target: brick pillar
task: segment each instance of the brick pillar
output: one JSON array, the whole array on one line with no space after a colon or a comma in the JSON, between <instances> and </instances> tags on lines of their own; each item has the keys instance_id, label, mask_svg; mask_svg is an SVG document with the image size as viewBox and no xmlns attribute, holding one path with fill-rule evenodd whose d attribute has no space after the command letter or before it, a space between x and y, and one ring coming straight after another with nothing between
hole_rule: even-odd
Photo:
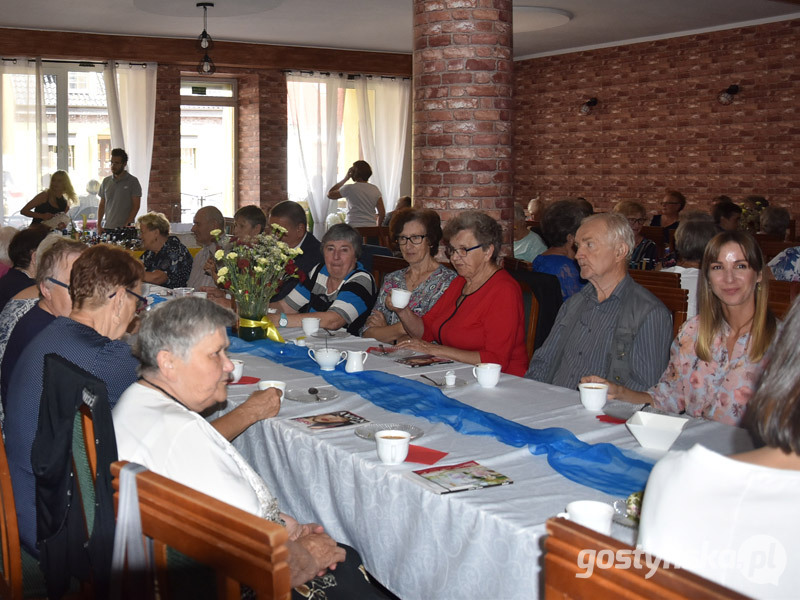
<instances>
[{"instance_id":1,"label":"brick pillar","mask_svg":"<svg viewBox=\"0 0 800 600\"><path fill-rule=\"evenodd\" d=\"M180 175L181 171L180 104L180 67L172 65L159 65L158 70L156 90L156 108L153 147L147 205L148 210L164 213L171 222L181 222Z\"/></svg>"},{"instance_id":2,"label":"brick pillar","mask_svg":"<svg viewBox=\"0 0 800 600\"><path fill-rule=\"evenodd\" d=\"M496 218L504 227L506 244L510 244L513 221L512 98L512 0L414 0L414 40L413 71L414 91L413 162L414 204L437 210L445 221L459 210L479 209Z\"/></svg>"}]
</instances>

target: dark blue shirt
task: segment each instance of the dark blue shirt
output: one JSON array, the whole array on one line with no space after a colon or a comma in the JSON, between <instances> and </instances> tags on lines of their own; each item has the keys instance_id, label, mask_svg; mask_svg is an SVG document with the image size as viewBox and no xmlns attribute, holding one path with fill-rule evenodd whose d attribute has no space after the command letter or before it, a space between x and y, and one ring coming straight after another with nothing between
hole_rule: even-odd
<instances>
[{"instance_id":1,"label":"dark blue shirt","mask_svg":"<svg viewBox=\"0 0 800 600\"><path fill-rule=\"evenodd\" d=\"M0 397L2 397L3 407L5 408L9 380L20 355L28 344L32 340L48 325L57 317L40 308L38 302L24 316L20 318L9 337L0 368Z\"/></svg>"},{"instance_id":2,"label":"dark blue shirt","mask_svg":"<svg viewBox=\"0 0 800 600\"><path fill-rule=\"evenodd\" d=\"M109 403L113 407L125 389L135 382L138 361L132 356L129 345L122 341L113 341L87 326L65 317L59 317L42 330L26 347L10 377L6 401L7 410L4 424L5 440L18 518L20 539L27 551L38 557L36 546L35 480L32 470L30 456L37 428L40 400L43 388L44 356L54 352L107 383Z\"/></svg>"},{"instance_id":3,"label":"dark blue shirt","mask_svg":"<svg viewBox=\"0 0 800 600\"><path fill-rule=\"evenodd\" d=\"M22 271L12 267L0 280L0 312L4 308L8 301L24 289L34 285L35 281Z\"/></svg>"}]
</instances>

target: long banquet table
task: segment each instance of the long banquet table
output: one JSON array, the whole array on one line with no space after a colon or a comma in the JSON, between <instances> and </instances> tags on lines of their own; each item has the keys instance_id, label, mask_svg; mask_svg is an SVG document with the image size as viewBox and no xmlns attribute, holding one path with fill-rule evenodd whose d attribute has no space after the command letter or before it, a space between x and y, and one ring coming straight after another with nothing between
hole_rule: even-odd
<instances>
[{"instance_id":1,"label":"long banquet table","mask_svg":"<svg viewBox=\"0 0 800 600\"><path fill-rule=\"evenodd\" d=\"M491 437L463 435L445 424L385 410L355 394L341 391L338 399L314 405L284 400L279 415L251 427L233 443L278 496L282 510L303 522L319 522L336 539L359 550L369 571L402 600L455 599L537 598L540 594L541 544L545 521L577 498L610 502L617 498L566 479L550 467L545 456L534 456L526 448L509 447ZM587 443L608 442L654 461L665 453L643 450L623 425L602 423L580 405L578 392L503 374L497 387L483 390L474 380L470 366L461 364L413 368L395 363L392 358L371 354L364 367L418 380L423 372L441 381L450 368L469 384L444 392L466 404L534 428L564 427ZM440 496L411 481L410 471L426 466L407 462L397 466L384 466L377 457L374 443L355 436L352 427L311 433L286 419L339 410L349 410L375 423L408 423L420 427L425 434L413 443L449 453L436 466L475 460L508 476L515 482L511 485ZM702 420L690 420L672 449L687 449L699 442L726 455L752 448L744 430ZM287 381L287 388L331 387L321 376L299 371L244 352L244 375ZM376 341L351 337L330 340L329 346L345 350L365 350ZM256 385L230 385L226 411L244 401ZM634 542L634 531L616 524L611 534L629 543ZM302 335L299 329L281 329L287 341ZM309 338L310 347L323 347L323 340Z\"/></svg>"}]
</instances>

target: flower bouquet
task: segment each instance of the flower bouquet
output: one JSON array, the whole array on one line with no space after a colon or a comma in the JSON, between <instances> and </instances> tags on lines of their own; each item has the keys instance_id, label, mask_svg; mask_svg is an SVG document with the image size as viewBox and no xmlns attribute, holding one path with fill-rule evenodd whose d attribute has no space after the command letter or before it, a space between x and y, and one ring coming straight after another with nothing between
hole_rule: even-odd
<instances>
[{"instance_id":1,"label":"flower bouquet","mask_svg":"<svg viewBox=\"0 0 800 600\"><path fill-rule=\"evenodd\" d=\"M237 303L239 318L239 337L249 341L266 337L278 341L284 341L267 315L270 301L285 280L298 276L298 271L292 260L303 251L290 247L278 238L287 231L282 227L273 223L272 228L273 234L264 233L245 241L234 239L227 250L221 248L216 251L214 257L218 265L216 283L233 296ZM215 230L210 233L219 241L222 231Z\"/></svg>"}]
</instances>

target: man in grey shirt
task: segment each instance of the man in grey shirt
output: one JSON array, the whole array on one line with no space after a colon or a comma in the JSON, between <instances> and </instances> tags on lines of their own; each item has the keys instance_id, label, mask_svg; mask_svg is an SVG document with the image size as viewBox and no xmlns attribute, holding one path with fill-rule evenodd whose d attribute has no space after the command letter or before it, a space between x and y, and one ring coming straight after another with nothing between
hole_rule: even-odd
<instances>
[{"instance_id":1,"label":"man in grey shirt","mask_svg":"<svg viewBox=\"0 0 800 600\"><path fill-rule=\"evenodd\" d=\"M128 160L128 154L121 148L114 148L111 153L111 167L112 175L105 178L101 184L99 192L100 203L98 209L97 227L98 233L102 233L103 229L115 229L133 224L140 206L142 191L141 186L137 178L131 175L125 170Z\"/></svg>"},{"instance_id":2,"label":"man in grey shirt","mask_svg":"<svg viewBox=\"0 0 800 600\"><path fill-rule=\"evenodd\" d=\"M634 246L634 235L625 217L615 213L602 213L585 218L576 234L576 259L581 270L581 277L590 283L568 300L561 308L548 338L532 358L526 377L574 390L583 376L596 375L638 391L646 390L658 381L668 362L672 331L671 315L661 301L631 279L627 272L628 259Z\"/></svg>"},{"instance_id":3,"label":"man in grey shirt","mask_svg":"<svg viewBox=\"0 0 800 600\"><path fill-rule=\"evenodd\" d=\"M218 208L212 205L199 208L193 219L193 226L191 230L197 243L202 249L194 256L192 269L188 281L188 286L198 290L202 287L215 287L215 282L210 273L208 262L212 259L217 247L217 240L211 235L211 231L217 230L224 231L224 216ZM220 235L220 245L226 243L226 238Z\"/></svg>"}]
</instances>

